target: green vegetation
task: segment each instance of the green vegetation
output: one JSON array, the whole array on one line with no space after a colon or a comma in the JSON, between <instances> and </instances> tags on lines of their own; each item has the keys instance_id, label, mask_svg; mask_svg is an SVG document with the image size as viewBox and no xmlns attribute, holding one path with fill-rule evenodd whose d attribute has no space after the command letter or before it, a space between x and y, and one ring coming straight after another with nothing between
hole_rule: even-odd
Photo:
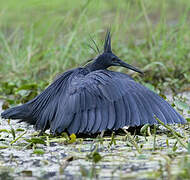
<instances>
[{"instance_id":1,"label":"green vegetation","mask_svg":"<svg viewBox=\"0 0 190 180\"><path fill-rule=\"evenodd\" d=\"M51 178L51 176L55 178L69 178L67 177L79 178L100 179L105 178L128 179L170 179L174 180L181 179L189 179L190 155L189 130L188 125L178 126L173 127L164 125L166 128L161 125L157 125L152 128L147 125L141 128L141 133L137 135L131 135L129 132L125 131L120 135L113 133L109 136L90 138L78 138L73 134L69 136L65 133L59 136L55 137L45 133L43 135L39 136L37 132L31 131L31 128L27 128L28 132L26 134L24 124L19 124L15 122L4 121L0 133L0 149L1 153L0 158L0 177L3 178L5 174L11 178L16 177L26 177ZM11 163L11 168L7 169L6 166L10 167Z\"/></svg>"},{"instance_id":2,"label":"green vegetation","mask_svg":"<svg viewBox=\"0 0 190 180\"><path fill-rule=\"evenodd\" d=\"M96 41L101 50L106 30L111 27L113 50L120 58L144 71L146 75L142 77L135 73L131 74L134 78L153 90L162 95L170 89L174 96L179 92L190 90L190 6L190 1L184 0L161 0L157 1L149 0L79 0L53 0L22 0L0 0L0 99L4 99L3 110L14 104L24 103L38 94L59 74L71 68L82 65L87 60L98 55L88 45L93 45L90 36ZM147 179L189 179L190 157L189 124L175 127L162 125L151 127L145 124L138 135L132 135L127 131L121 136L113 133L110 137L80 138L73 135L69 136L65 133L58 137L53 137L48 133L41 136L30 127L10 121L0 121L0 179L13 179L18 176L28 177L32 176L44 179L53 177L64 178L72 176L76 178L99 178L108 177L128 179L142 178ZM185 99L175 98L172 105L182 113L186 112L189 116L190 109ZM125 68L113 68L119 71L129 73Z\"/></svg>"}]
</instances>

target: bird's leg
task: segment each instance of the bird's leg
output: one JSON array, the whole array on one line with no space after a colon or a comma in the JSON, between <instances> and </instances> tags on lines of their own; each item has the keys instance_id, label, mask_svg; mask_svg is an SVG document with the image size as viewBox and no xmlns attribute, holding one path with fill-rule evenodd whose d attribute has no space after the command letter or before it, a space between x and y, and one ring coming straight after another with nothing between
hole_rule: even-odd
<instances>
[{"instance_id":1,"label":"bird's leg","mask_svg":"<svg viewBox=\"0 0 190 180\"><path fill-rule=\"evenodd\" d=\"M101 138L104 136L105 130L103 130L100 135Z\"/></svg>"},{"instance_id":2,"label":"bird's leg","mask_svg":"<svg viewBox=\"0 0 190 180\"><path fill-rule=\"evenodd\" d=\"M42 136L44 132L44 130L41 130L38 135L38 136Z\"/></svg>"}]
</instances>

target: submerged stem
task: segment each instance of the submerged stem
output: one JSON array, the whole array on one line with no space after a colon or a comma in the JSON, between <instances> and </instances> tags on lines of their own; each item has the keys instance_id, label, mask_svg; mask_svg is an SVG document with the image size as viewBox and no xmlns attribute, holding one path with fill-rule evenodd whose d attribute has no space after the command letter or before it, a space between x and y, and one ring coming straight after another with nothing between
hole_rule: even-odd
<instances>
[{"instance_id":1,"label":"submerged stem","mask_svg":"<svg viewBox=\"0 0 190 180\"><path fill-rule=\"evenodd\" d=\"M21 138L24 134L26 134L27 131L25 131L15 139L14 140L10 142L10 146L11 145Z\"/></svg>"},{"instance_id":2,"label":"submerged stem","mask_svg":"<svg viewBox=\"0 0 190 180\"><path fill-rule=\"evenodd\" d=\"M131 134L124 129L122 130L124 131L131 142L136 149L139 154L143 153L141 151L141 150L138 145L132 137Z\"/></svg>"},{"instance_id":3,"label":"submerged stem","mask_svg":"<svg viewBox=\"0 0 190 180\"><path fill-rule=\"evenodd\" d=\"M177 140L181 145L182 146L186 149L188 149L188 148L179 138L179 137L183 138L183 136L181 135L169 126L165 124L160 120L156 117L155 119L162 125L169 130L170 130Z\"/></svg>"}]
</instances>

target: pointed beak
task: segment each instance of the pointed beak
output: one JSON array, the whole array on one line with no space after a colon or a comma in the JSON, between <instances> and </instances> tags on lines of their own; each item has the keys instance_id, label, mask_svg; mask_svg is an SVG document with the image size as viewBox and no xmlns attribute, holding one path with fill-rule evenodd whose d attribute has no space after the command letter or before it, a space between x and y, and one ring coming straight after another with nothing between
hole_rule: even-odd
<instances>
[{"instance_id":1,"label":"pointed beak","mask_svg":"<svg viewBox=\"0 0 190 180\"><path fill-rule=\"evenodd\" d=\"M118 58L117 57L116 63L115 61L114 66L121 66L129 69L142 74L144 73L138 69L134 67L129 64L125 63L125 62Z\"/></svg>"}]
</instances>

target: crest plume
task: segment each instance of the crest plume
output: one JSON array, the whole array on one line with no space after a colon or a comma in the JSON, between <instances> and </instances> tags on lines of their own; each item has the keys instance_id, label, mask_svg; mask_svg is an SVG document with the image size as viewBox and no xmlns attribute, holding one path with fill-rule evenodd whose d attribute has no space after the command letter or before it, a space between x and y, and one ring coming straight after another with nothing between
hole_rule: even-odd
<instances>
[{"instance_id":1,"label":"crest plume","mask_svg":"<svg viewBox=\"0 0 190 180\"><path fill-rule=\"evenodd\" d=\"M110 30L108 30L105 38L104 47L104 52L110 52L111 53L112 52L111 47L111 39Z\"/></svg>"}]
</instances>

